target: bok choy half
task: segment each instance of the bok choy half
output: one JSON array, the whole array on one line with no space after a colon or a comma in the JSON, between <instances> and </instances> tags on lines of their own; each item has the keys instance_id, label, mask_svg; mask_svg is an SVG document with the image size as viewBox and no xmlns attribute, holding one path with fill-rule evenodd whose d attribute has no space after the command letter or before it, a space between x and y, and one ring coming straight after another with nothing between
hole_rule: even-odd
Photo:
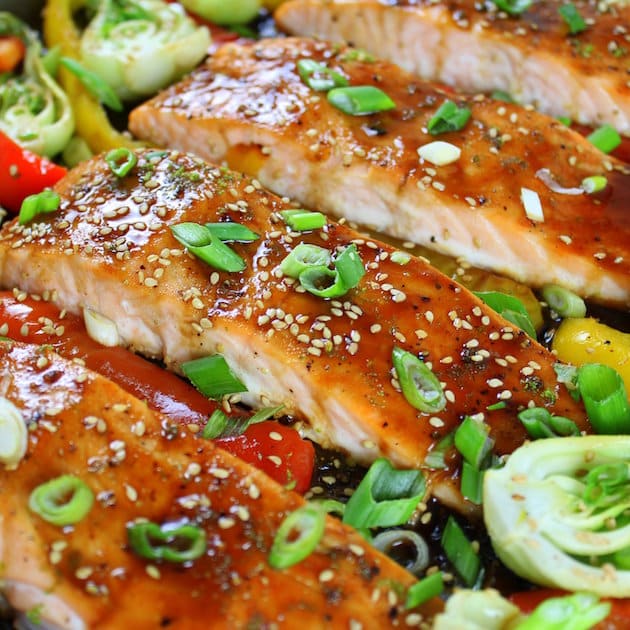
<instances>
[{"instance_id":1,"label":"bok choy half","mask_svg":"<svg viewBox=\"0 0 630 630\"><path fill-rule=\"evenodd\" d=\"M510 456L504 468L487 471L484 480L484 519L497 555L514 572L535 583L575 591L585 591L604 597L630 597L630 435L600 436L550 438L525 444Z\"/></svg>"},{"instance_id":2,"label":"bok choy half","mask_svg":"<svg viewBox=\"0 0 630 630\"><path fill-rule=\"evenodd\" d=\"M43 156L51 157L62 151L70 139L74 130L74 119L71 107L67 96L48 72L43 61L41 45L35 33L11 13L0 12L0 36L18 36L26 45L26 53L21 73L8 73L0 75L0 130L17 142L23 148Z\"/></svg>"},{"instance_id":3,"label":"bok choy half","mask_svg":"<svg viewBox=\"0 0 630 630\"><path fill-rule=\"evenodd\" d=\"M186 13L181 5L160 0L99 0L97 11L81 36L80 61L89 70L97 75L111 87L122 100L131 100L150 95L173 82L197 65L206 55L211 40L208 28L198 26Z\"/></svg>"}]
</instances>

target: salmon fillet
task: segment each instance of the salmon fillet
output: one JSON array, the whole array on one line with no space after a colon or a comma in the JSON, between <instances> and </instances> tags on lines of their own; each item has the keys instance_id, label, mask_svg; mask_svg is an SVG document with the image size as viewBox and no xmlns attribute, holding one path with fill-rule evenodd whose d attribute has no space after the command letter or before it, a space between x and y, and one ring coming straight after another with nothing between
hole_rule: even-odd
<instances>
[{"instance_id":1,"label":"salmon fillet","mask_svg":"<svg viewBox=\"0 0 630 630\"><path fill-rule=\"evenodd\" d=\"M535 287L555 282L592 300L623 307L630 307L630 215L627 211L630 174L627 166L599 152L584 138L553 119L518 106L480 97L457 97L420 81L388 62L360 60L354 50L313 40L289 38L223 46L201 69L132 112L129 127L137 136L161 145L188 150L256 176L266 187L306 205L467 261L474 266L493 270ZM365 116L349 116L331 105L323 92L314 92L300 78L295 65L299 59L313 59L341 72L352 85L375 85L388 94L397 106L391 111ZM425 129L436 111L448 98L472 110L471 118L463 129L433 136ZM418 149L436 140L446 141L462 151L457 161L440 166L419 158ZM529 219L521 198L523 188L538 194L545 220ZM597 194L579 194L583 178L603 174L608 179L606 188Z\"/></svg>"},{"instance_id":2,"label":"salmon fillet","mask_svg":"<svg viewBox=\"0 0 630 630\"><path fill-rule=\"evenodd\" d=\"M271 544L283 517L305 503L299 495L286 490L255 469L186 431L168 432L169 419L148 409L146 405L103 377L54 354L49 348L8 342L0 344L0 378L3 405L12 404L28 427L28 450L15 470L0 469L0 485L4 499L0 508L0 590L17 610L30 612L56 628L77 630L85 628L256 628L393 627L404 617L404 592L416 580L401 567L371 547L358 533L327 516L324 536L312 554L289 569L274 569L267 563ZM127 526L141 518L157 523L194 524L204 529L208 548L199 558L183 564L145 560L134 552L127 540ZM74 475L86 483L96 498L87 516L70 528L51 524L29 509L29 496L37 486L62 475Z\"/></svg>"},{"instance_id":3,"label":"salmon fillet","mask_svg":"<svg viewBox=\"0 0 630 630\"><path fill-rule=\"evenodd\" d=\"M346 41L391 61L426 79L443 82L465 92L505 91L520 103L534 105L538 110L554 116L567 116L580 123L593 126L609 123L626 135L630 135L630 91L629 58L630 8L626 3L583 1L574 4L587 25L584 31L573 35L558 10L567 3L563 0L535 2L521 15L511 17L496 9L492 2L482 3L471 0L445 2L429 0L292 0L279 7L275 14L276 22L289 33Z\"/></svg>"},{"instance_id":4,"label":"salmon fillet","mask_svg":"<svg viewBox=\"0 0 630 630\"><path fill-rule=\"evenodd\" d=\"M556 380L553 355L462 287L419 259L399 260L392 247L363 236L348 227L330 222L317 231L293 232L277 214L293 206L263 189L256 180L212 166L188 154L150 150L138 153L138 164L125 178L115 176L102 156L78 167L56 186L62 205L54 215L43 216L24 226L13 220L0 231L0 284L40 294L48 290L58 305L74 313L86 307L115 323L122 343L179 371L182 362L219 353L249 390L241 399L254 406L284 405L284 412L307 422L314 440L346 452L365 464L382 455L403 467L423 467L426 454L467 415L480 414L491 425L499 453L510 452L527 437L515 413L528 406L544 406L587 427L584 410ZM358 286L336 300L314 296L280 269L281 262L302 242L335 252L354 244L366 272ZM201 222L238 221L260 236L254 243L232 245L246 263L241 272L218 271L186 252L169 228L182 222ZM393 372L392 353L395 346L421 356L443 386L445 407L433 413L418 410L407 401ZM449 480L439 479L436 484L446 489Z\"/></svg>"}]
</instances>

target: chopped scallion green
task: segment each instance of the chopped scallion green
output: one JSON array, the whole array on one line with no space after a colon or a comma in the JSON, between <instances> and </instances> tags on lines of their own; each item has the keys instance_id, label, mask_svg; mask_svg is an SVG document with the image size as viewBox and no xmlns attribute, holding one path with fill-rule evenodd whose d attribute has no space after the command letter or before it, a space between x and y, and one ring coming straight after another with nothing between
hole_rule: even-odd
<instances>
[{"instance_id":1,"label":"chopped scallion green","mask_svg":"<svg viewBox=\"0 0 630 630\"><path fill-rule=\"evenodd\" d=\"M94 494L87 484L74 475L67 474L52 479L36 487L29 496L29 509L46 521L54 525L62 527L78 523L88 514L92 507L94 499Z\"/></svg>"},{"instance_id":2,"label":"chopped scallion green","mask_svg":"<svg viewBox=\"0 0 630 630\"><path fill-rule=\"evenodd\" d=\"M630 434L630 405L623 380L617 371L608 366L600 364L585 364L578 369L577 384L590 421L595 431L600 434Z\"/></svg>"},{"instance_id":3,"label":"chopped scallion green","mask_svg":"<svg viewBox=\"0 0 630 630\"><path fill-rule=\"evenodd\" d=\"M446 469L447 466L445 458L446 454L454 445L454 432L451 432L440 440L425 457L424 463L428 467L434 469Z\"/></svg>"},{"instance_id":4,"label":"chopped scallion green","mask_svg":"<svg viewBox=\"0 0 630 630\"><path fill-rule=\"evenodd\" d=\"M274 539L268 560L270 565L276 569L282 569L290 567L300 562L310 555L316 548L324 533L326 512L315 504L306 504L288 515L280 526Z\"/></svg>"},{"instance_id":5,"label":"chopped scallion green","mask_svg":"<svg viewBox=\"0 0 630 630\"><path fill-rule=\"evenodd\" d=\"M512 96L507 92L500 90L495 90L491 93L491 97L496 100L500 100L509 103L513 103L515 102Z\"/></svg>"},{"instance_id":6,"label":"chopped scallion green","mask_svg":"<svg viewBox=\"0 0 630 630\"><path fill-rule=\"evenodd\" d=\"M405 607L408 609L414 608L423 604L430 600L431 598L436 597L441 594L444 588L442 571L436 571L413 585L408 589Z\"/></svg>"},{"instance_id":7,"label":"chopped scallion green","mask_svg":"<svg viewBox=\"0 0 630 630\"><path fill-rule=\"evenodd\" d=\"M498 9L503 11L512 16L518 16L527 10L532 4L534 0L490 0L495 4Z\"/></svg>"},{"instance_id":8,"label":"chopped scallion green","mask_svg":"<svg viewBox=\"0 0 630 630\"><path fill-rule=\"evenodd\" d=\"M489 427L483 422L476 420L469 416L466 416L455 432L454 440L456 448L469 463L477 469L481 468L491 452L494 445L494 441L489 435Z\"/></svg>"},{"instance_id":9,"label":"chopped scallion green","mask_svg":"<svg viewBox=\"0 0 630 630\"><path fill-rule=\"evenodd\" d=\"M262 408L252 415L228 418L222 410L218 409L213 412L201 432L201 436L206 439L222 439L236 437L243 434L252 425L266 420L272 417L282 409L283 405L278 406Z\"/></svg>"},{"instance_id":10,"label":"chopped scallion green","mask_svg":"<svg viewBox=\"0 0 630 630\"><path fill-rule=\"evenodd\" d=\"M76 76L93 97L114 111L119 112L123 111L123 105L116 93L112 88L95 73L87 69L76 60L69 57L61 57L58 62Z\"/></svg>"},{"instance_id":11,"label":"chopped scallion green","mask_svg":"<svg viewBox=\"0 0 630 630\"><path fill-rule=\"evenodd\" d=\"M469 462L464 460L462 464L460 487L462 495L471 502L477 505L481 505L482 501L482 488L484 471L472 466Z\"/></svg>"},{"instance_id":12,"label":"chopped scallion green","mask_svg":"<svg viewBox=\"0 0 630 630\"><path fill-rule=\"evenodd\" d=\"M318 246L304 243L299 243L281 263L280 268L285 275L294 278L298 278L302 272L311 267L328 266L331 261L331 254L329 250Z\"/></svg>"},{"instance_id":13,"label":"chopped scallion green","mask_svg":"<svg viewBox=\"0 0 630 630\"><path fill-rule=\"evenodd\" d=\"M452 100L446 100L438 109L435 114L429 121L427 125L427 129L430 134L437 135L448 132L462 130L470 118L471 114L471 110L466 107L458 107Z\"/></svg>"},{"instance_id":14,"label":"chopped scallion green","mask_svg":"<svg viewBox=\"0 0 630 630\"><path fill-rule=\"evenodd\" d=\"M621 143L621 138L616 129L609 124L605 124L591 133L587 138L591 143L602 152L608 154L618 147Z\"/></svg>"},{"instance_id":15,"label":"chopped scallion green","mask_svg":"<svg viewBox=\"0 0 630 630\"><path fill-rule=\"evenodd\" d=\"M567 3L558 8L558 12L569 27L569 34L574 35L580 33L587 29L587 24L573 3Z\"/></svg>"},{"instance_id":16,"label":"chopped scallion green","mask_svg":"<svg viewBox=\"0 0 630 630\"><path fill-rule=\"evenodd\" d=\"M574 293L560 286L551 284L542 287L541 291L543 298L554 311L563 318L583 318L586 314L586 306L583 299Z\"/></svg>"},{"instance_id":17,"label":"chopped scallion green","mask_svg":"<svg viewBox=\"0 0 630 630\"><path fill-rule=\"evenodd\" d=\"M394 347L392 354L392 361L404 396L409 403L418 410L429 413L435 413L441 411L446 405L446 398L438 379L422 360L415 355L398 347Z\"/></svg>"},{"instance_id":18,"label":"chopped scallion green","mask_svg":"<svg viewBox=\"0 0 630 630\"><path fill-rule=\"evenodd\" d=\"M536 339L536 331L527 310L521 301L517 298L500 292L492 291L487 291L483 292L472 292L486 304L506 319L520 328L531 337Z\"/></svg>"},{"instance_id":19,"label":"chopped scallion green","mask_svg":"<svg viewBox=\"0 0 630 630\"><path fill-rule=\"evenodd\" d=\"M181 368L185 375L198 390L208 398L221 398L223 395L247 391L245 386L232 372L227 363L222 355L217 354L182 363Z\"/></svg>"},{"instance_id":20,"label":"chopped scallion green","mask_svg":"<svg viewBox=\"0 0 630 630\"><path fill-rule=\"evenodd\" d=\"M152 522L140 522L127 526L127 535L130 547L137 555L150 560L162 560L173 563L180 563L189 562L202 556L207 548L205 531L199 526L188 524L176 526L169 524L160 525Z\"/></svg>"},{"instance_id":21,"label":"chopped scallion green","mask_svg":"<svg viewBox=\"0 0 630 630\"><path fill-rule=\"evenodd\" d=\"M553 416L547 409L540 407L532 407L519 412L518 417L524 426L529 436L533 439L541 439L555 437L578 436L580 432L576 424L572 421L566 418L559 416Z\"/></svg>"},{"instance_id":22,"label":"chopped scallion green","mask_svg":"<svg viewBox=\"0 0 630 630\"><path fill-rule=\"evenodd\" d=\"M606 177L602 175L592 175L594 176L589 176L583 179L581 183L581 186L587 194L592 194L600 192L606 188L608 182Z\"/></svg>"},{"instance_id":23,"label":"chopped scallion green","mask_svg":"<svg viewBox=\"0 0 630 630\"><path fill-rule=\"evenodd\" d=\"M352 526L359 530L376 527L390 527L406 523L424 496L426 491L425 479L419 470L395 470L385 458L379 458L374 462L357 488L350 498L345 508L343 522Z\"/></svg>"},{"instance_id":24,"label":"chopped scallion green","mask_svg":"<svg viewBox=\"0 0 630 630\"><path fill-rule=\"evenodd\" d=\"M23 225L29 222L39 215L56 211L59 208L61 200L58 193L49 190L45 190L39 193L27 196L22 202L18 218L19 224Z\"/></svg>"},{"instance_id":25,"label":"chopped scallion green","mask_svg":"<svg viewBox=\"0 0 630 630\"><path fill-rule=\"evenodd\" d=\"M481 563L478 555L462 529L453 517L449 516L441 538L441 543L447 557L452 564L458 574L468 587L472 587L476 582L481 569Z\"/></svg>"},{"instance_id":26,"label":"chopped scallion green","mask_svg":"<svg viewBox=\"0 0 630 630\"><path fill-rule=\"evenodd\" d=\"M384 112L395 108L396 106L393 100L384 92L374 86L367 85L363 86L352 86L335 88L329 91L327 95L329 103L346 114L358 116Z\"/></svg>"},{"instance_id":27,"label":"chopped scallion green","mask_svg":"<svg viewBox=\"0 0 630 630\"><path fill-rule=\"evenodd\" d=\"M220 240L224 242L252 242L259 239L259 235L243 225L235 222L224 222L220 223L206 223L204 227Z\"/></svg>"},{"instance_id":28,"label":"chopped scallion green","mask_svg":"<svg viewBox=\"0 0 630 630\"><path fill-rule=\"evenodd\" d=\"M326 223L326 216L319 212L312 212L304 210L287 210L280 213L285 221L291 228L292 230L299 231L313 230L322 228Z\"/></svg>"},{"instance_id":29,"label":"chopped scallion green","mask_svg":"<svg viewBox=\"0 0 630 630\"><path fill-rule=\"evenodd\" d=\"M117 177L122 178L129 174L137 163L137 158L136 154L126 147L121 147L110 151L106 154L105 159L111 170Z\"/></svg>"},{"instance_id":30,"label":"chopped scallion green","mask_svg":"<svg viewBox=\"0 0 630 630\"><path fill-rule=\"evenodd\" d=\"M312 59L300 59L296 65L302 81L312 89L318 91L328 91L334 88L338 88L348 86L348 80L340 73L327 67L325 64L317 62Z\"/></svg>"}]
</instances>

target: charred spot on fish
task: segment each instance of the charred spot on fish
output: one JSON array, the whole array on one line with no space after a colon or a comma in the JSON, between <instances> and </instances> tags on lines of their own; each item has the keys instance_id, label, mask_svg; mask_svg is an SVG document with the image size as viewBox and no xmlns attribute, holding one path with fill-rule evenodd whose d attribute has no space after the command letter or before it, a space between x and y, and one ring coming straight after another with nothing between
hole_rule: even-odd
<instances>
[{"instance_id":1,"label":"charred spot on fish","mask_svg":"<svg viewBox=\"0 0 630 630\"><path fill-rule=\"evenodd\" d=\"M162 617L159 623L160 627L166 627L170 626L173 622L173 618L169 617Z\"/></svg>"}]
</instances>

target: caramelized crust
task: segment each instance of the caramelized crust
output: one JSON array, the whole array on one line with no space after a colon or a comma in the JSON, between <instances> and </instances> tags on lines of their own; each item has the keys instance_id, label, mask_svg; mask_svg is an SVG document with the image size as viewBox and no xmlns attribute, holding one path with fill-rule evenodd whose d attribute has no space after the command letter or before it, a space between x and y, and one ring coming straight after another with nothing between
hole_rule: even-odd
<instances>
[{"instance_id":1,"label":"caramelized crust","mask_svg":"<svg viewBox=\"0 0 630 630\"><path fill-rule=\"evenodd\" d=\"M419 258L396 262L393 248L331 221L316 232L291 232L278 213L293 206L261 188L259 182L177 152L139 151L137 165L125 179L116 177L101 157L74 169L56 188L62 198L60 210L23 226L14 221L4 226L0 235L0 284L41 294L47 290L59 306L76 313L85 306L115 322L122 342L147 355L161 358L176 371L182 362L220 352L249 390L242 399L256 406L285 404L285 412L307 422L310 434L322 444L339 448L365 463L383 454L402 467L423 467L426 454L467 415L479 414L491 425L499 453L511 452L527 437L515 414L526 406L543 406L588 428L583 409L556 379L553 355L474 296ZM281 272L279 264L300 243L314 244L334 252L355 243L366 272L357 287L336 300L317 298ZM231 245L246 262L245 271L232 273L215 270L189 254L175 239L169 227L182 222L235 221L247 226L261 237L253 243ZM420 412L407 402L393 373L392 352L396 345L423 358L443 385L447 401L445 408L436 414Z\"/></svg>"},{"instance_id":2,"label":"caramelized crust","mask_svg":"<svg viewBox=\"0 0 630 630\"><path fill-rule=\"evenodd\" d=\"M554 119L515 105L481 97L463 98L420 81L388 62L366 60L354 50L311 40L290 38L224 46L200 70L131 113L130 128L135 134L156 144L192 151L205 158L248 172L274 191L306 205L465 260L477 267L491 269L534 287L554 282L593 300L624 307L630 306L630 217L628 213L630 177L627 167L596 150L589 142ZM346 76L351 85L376 85L396 102L396 110L365 116L350 116L329 105L325 93L312 91L300 78L295 65L302 58L316 59ZM427 132L427 124L447 98L472 111L471 119L462 130L434 136ZM418 157L418 148L436 140L447 141L462 151L458 161L439 167ZM538 194L545 221L529 219L521 198L523 188ZM607 187L597 194L580 194L581 180L592 175L606 175Z\"/></svg>"},{"instance_id":3,"label":"caramelized crust","mask_svg":"<svg viewBox=\"0 0 630 630\"><path fill-rule=\"evenodd\" d=\"M17 609L38 612L42 619L60 628L193 628L309 627L390 627L402 620L405 589L415 581L409 573L371 547L358 533L327 516L325 535L315 551L302 562L284 571L272 569L267 560L272 540L284 516L305 503L299 495L286 490L255 469L197 437L170 425L170 421L104 378L43 348L13 343L0 343L0 379L3 396L17 407L29 429L27 454L16 470L0 470L0 486L5 497L0 512L0 588ZM136 555L128 545L126 527L141 517L157 523L192 523L204 528L208 545L205 555L187 564L153 563ZM87 516L75 525L61 528L48 523L28 509L29 494L37 486L66 473L79 477L95 494L95 503ZM423 617L414 611L416 622Z\"/></svg>"}]
</instances>

